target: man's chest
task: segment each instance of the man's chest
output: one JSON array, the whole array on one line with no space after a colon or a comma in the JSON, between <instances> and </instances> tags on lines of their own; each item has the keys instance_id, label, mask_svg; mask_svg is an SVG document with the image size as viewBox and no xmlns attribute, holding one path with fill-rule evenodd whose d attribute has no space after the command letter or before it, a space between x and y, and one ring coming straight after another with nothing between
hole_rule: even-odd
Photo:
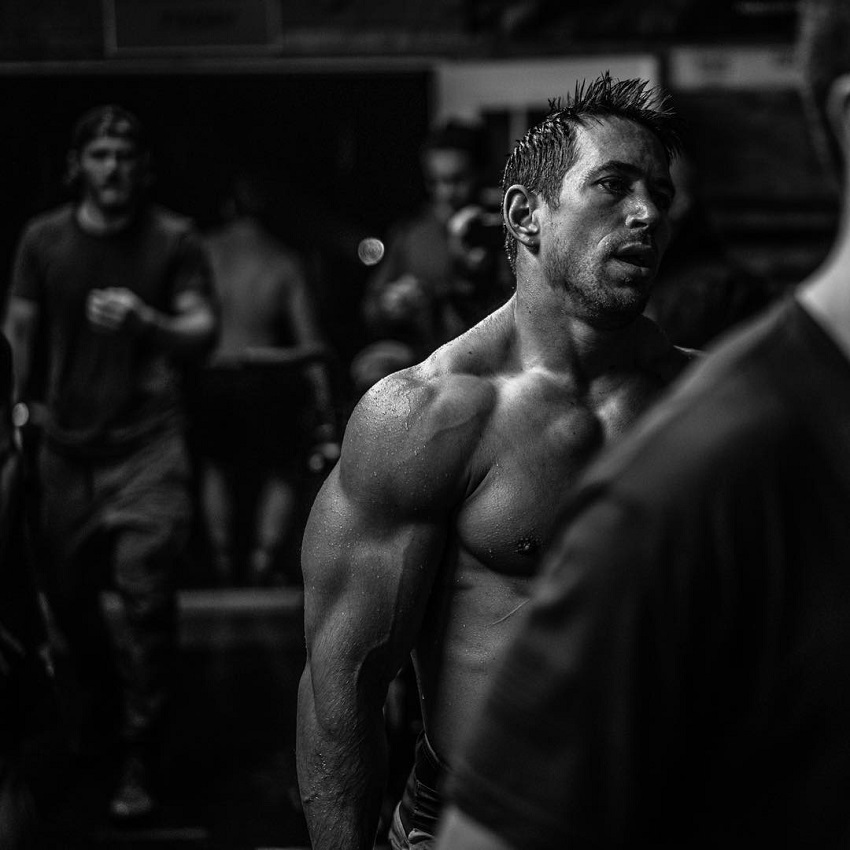
<instances>
[{"instance_id":1,"label":"man's chest","mask_svg":"<svg viewBox=\"0 0 850 850\"><path fill-rule=\"evenodd\" d=\"M582 472L601 449L630 428L657 393L656 387L639 380L593 402L565 395L561 398L533 396L498 410L482 440L476 459L481 467L459 512L457 527L460 545L490 569L512 575L528 575L535 571L539 557L551 541L555 532L560 511Z\"/></svg>"},{"instance_id":2,"label":"man's chest","mask_svg":"<svg viewBox=\"0 0 850 850\"><path fill-rule=\"evenodd\" d=\"M48 306L55 310L72 311L82 308L89 292L94 289L113 287L120 287L132 290L148 303L158 304L164 296L171 273L171 258L168 253L142 239L100 240L70 236L45 247L41 260L44 294Z\"/></svg>"}]
</instances>

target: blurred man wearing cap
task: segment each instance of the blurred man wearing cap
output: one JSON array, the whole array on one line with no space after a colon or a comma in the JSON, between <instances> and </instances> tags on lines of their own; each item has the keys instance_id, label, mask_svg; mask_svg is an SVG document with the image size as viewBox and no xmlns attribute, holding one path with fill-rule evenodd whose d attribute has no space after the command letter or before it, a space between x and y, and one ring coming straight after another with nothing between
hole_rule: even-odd
<instances>
[{"instance_id":1,"label":"blurred man wearing cap","mask_svg":"<svg viewBox=\"0 0 850 850\"><path fill-rule=\"evenodd\" d=\"M107 728L104 676L114 652L103 626L98 592L108 580L122 599L126 623L126 644L120 653L123 757L117 790L110 804L113 816L124 819L146 815L154 809L154 780L175 652L175 564L189 536L191 510L189 465L184 443L180 388L180 363L203 356L214 342L217 329L208 264L191 222L147 201L148 156L139 119L121 107L110 105L91 109L76 124L68 157L68 180L78 199L29 221L17 249L6 328L14 350L17 398L26 398L34 350L39 343L47 346L46 419L39 463L44 580L53 615L70 650L76 675L92 703L78 713L98 733ZM91 743L83 730L77 743L84 748Z\"/></svg>"}]
</instances>

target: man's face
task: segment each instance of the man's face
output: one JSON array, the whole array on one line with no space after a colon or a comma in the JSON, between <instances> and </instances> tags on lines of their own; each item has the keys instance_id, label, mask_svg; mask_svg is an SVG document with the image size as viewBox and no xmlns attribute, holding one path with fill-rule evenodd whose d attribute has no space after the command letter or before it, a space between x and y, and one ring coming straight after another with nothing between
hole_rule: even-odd
<instances>
[{"instance_id":1,"label":"man's face","mask_svg":"<svg viewBox=\"0 0 850 850\"><path fill-rule=\"evenodd\" d=\"M551 286L562 287L570 296L572 310L599 324L612 325L626 324L642 312L661 259L670 239L668 214L674 191L663 146L652 132L633 122L616 117L577 128L577 161L564 177L557 210L543 203L541 211L540 259L547 279Z\"/></svg>"},{"instance_id":2,"label":"man's face","mask_svg":"<svg viewBox=\"0 0 850 850\"><path fill-rule=\"evenodd\" d=\"M79 152L79 163L84 195L105 212L125 212L135 201L140 182L141 170L141 158L135 143L125 138L110 136L100 136L89 141Z\"/></svg>"},{"instance_id":3,"label":"man's face","mask_svg":"<svg viewBox=\"0 0 850 850\"><path fill-rule=\"evenodd\" d=\"M468 153L461 150L447 148L445 149L433 149L424 153L422 166L425 182L433 205L440 220L448 220L452 214L473 201L475 184L474 177L474 166Z\"/></svg>"}]
</instances>

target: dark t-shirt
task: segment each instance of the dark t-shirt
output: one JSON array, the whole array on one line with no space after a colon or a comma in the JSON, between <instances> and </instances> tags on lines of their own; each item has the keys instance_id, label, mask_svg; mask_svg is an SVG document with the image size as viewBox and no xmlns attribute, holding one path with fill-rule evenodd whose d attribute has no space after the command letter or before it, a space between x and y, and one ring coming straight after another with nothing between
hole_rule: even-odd
<instances>
[{"instance_id":1,"label":"dark t-shirt","mask_svg":"<svg viewBox=\"0 0 850 850\"><path fill-rule=\"evenodd\" d=\"M612 847L848 846L850 829L850 363L826 334L795 301L788 301L713 353L614 450L589 469L565 519L565 532L550 553L519 634L501 665L480 721L459 760L448 792L461 809L519 848Z\"/></svg>"},{"instance_id":2,"label":"dark t-shirt","mask_svg":"<svg viewBox=\"0 0 850 850\"><path fill-rule=\"evenodd\" d=\"M171 358L142 339L123 334L108 334L94 330L85 317L86 298L93 288L124 287L133 291L147 304L169 315L177 296L189 290L211 295L211 277L205 251L189 220L159 207L146 208L128 229L108 236L89 234L78 225L72 205L66 205L34 219L27 227L19 244L13 271L12 295L38 302L49 352L46 398L48 408L47 437L58 448L82 454L117 453L155 431L179 423L181 370Z\"/></svg>"}]
</instances>

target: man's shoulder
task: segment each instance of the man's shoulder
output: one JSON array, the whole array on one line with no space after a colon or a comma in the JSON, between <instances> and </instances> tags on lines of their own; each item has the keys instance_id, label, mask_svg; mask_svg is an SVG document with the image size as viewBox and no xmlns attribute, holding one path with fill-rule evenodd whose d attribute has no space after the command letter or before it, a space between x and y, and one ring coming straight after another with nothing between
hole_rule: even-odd
<instances>
[{"instance_id":1,"label":"man's shoulder","mask_svg":"<svg viewBox=\"0 0 850 850\"><path fill-rule=\"evenodd\" d=\"M374 476L376 470L395 478L420 482L415 486L430 484L451 488L460 481L466 472L495 405L495 392L492 382L475 375L441 368L430 360L385 377L366 392L357 405L346 428L342 454L342 471L361 476Z\"/></svg>"},{"instance_id":2,"label":"man's shoulder","mask_svg":"<svg viewBox=\"0 0 850 850\"><path fill-rule=\"evenodd\" d=\"M468 422L488 415L495 401L494 383L488 377L459 368L446 359L432 356L421 363L394 373L381 380L366 393L354 412L374 427L388 429L397 426L416 439L416 431L422 429L426 432L456 427L460 422Z\"/></svg>"},{"instance_id":3,"label":"man's shoulder","mask_svg":"<svg viewBox=\"0 0 850 850\"><path fill-rule=\"evenodd\" d=\"M269 266L275 269L278 278L284 285L293 286L304 282L305 274L305 260L295 249L285 244L277 238L271 237L269 241L268 254Z\"/></svg>"},{"instance_id":4,"label":"man's shoulder","mask_svg":"<svg viewBox=\"0 0 850 850\"><path fill-rule=\"evenodd\" d=\"M150 227L167 237L180 238L188 234L196 235L200 239L195 222L191 217L158 204L149 204L143 214Z\"/></svg>"},{"instance_id":5,"label":"man's shoulder","mask_svg":"<svg viewBox=\"0 0 850 850\"><path fill-rule=\"evenodd\" d=\"M39 240L43 239L52 240L58 232L67 230L73 223L74 205L70 202L37 214L25 223L23 236L27 239Z\"/></svg>"}]
</instances>

